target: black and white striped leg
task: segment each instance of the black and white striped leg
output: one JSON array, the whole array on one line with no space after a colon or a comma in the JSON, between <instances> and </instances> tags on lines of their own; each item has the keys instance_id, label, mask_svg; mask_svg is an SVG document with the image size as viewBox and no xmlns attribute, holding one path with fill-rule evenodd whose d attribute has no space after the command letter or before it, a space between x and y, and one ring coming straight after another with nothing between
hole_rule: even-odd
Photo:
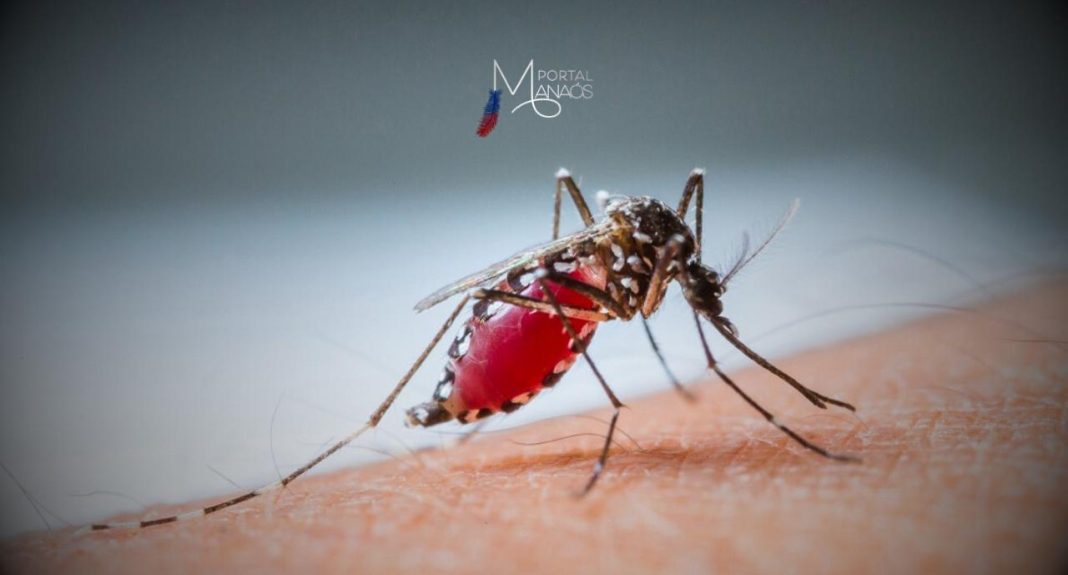
<instances>
[{"instance_id":1,"label":"black and white striped leg","mask_svg":"<svg viewBox=\"0 0 1068 575\"><path fill-rule=\"evenodd\" d=\"M538 271L546 279L563 287L584 295L612 314L615 318L625 318L629 315L622 305L607 292L584 283L569 276L552 270L543 269ZM688 401L694 401L695 397L689 390L685 389L672 372L661 352L645 317L641 316L644 329L653 350L675 390ZM658 267L666 268L666 264Z\"/></svg>"},{"instance_id":2,"label":"black and white striped leg","mask_svg":"<svg viewBox=\"0 0 1068 575\"><path fill-rule=\"evenodd\" d=\"M624 406L608 385L605 379L588 354L586 343L578 334L567 317L552 291L548 289L545 278L537 278L546 298L561 317L562 322L571 339L579 346L581 353L608 397L614 409L613 414L603 448L589 480L580 494L584 496L590 492L603 472L608 457L620 411Z\"/></svg>"},{"instance_id":3,"label":"black and white striped leg","mask_svg":"<svg viewBox=\"0 0 1068 575\"><path fill-rule=\"evenodd\" d=\"M469 294L463 298L420 355L386 398L379 406L364 426L347 435L304 465L278 481L266 486L243 494L207 507L183 513L148 520L95 524L91 525L91 530L99 530L146 527L176 522L208 515L286 486L332 455L345 447L364 433L377 425L400 393L443 337L470 299Z\"/></svg>"},{"instance_id":4,"label":"black and white striped leg","mask_svg":"<svg viewBox=\"0 0 1068 575\"><path fill-rule=\"evenodd\" d=\"M711 322L724 338L737 349L756 363L793 387L812 403L821 409L825 409L827 403L855 412L855 407L849 403L826 396L808 388L745 345L737 336L731 324L722 319L712 319Z\"/></svg>"},{"instance_id":5,"label":"black and white striped leg","mask_svg":"<svg viewBox=\"0 0 1068 575\"><path fill-rule=\"evenodd\" d=\"M615 318L627 317L627 313L619 302L613 299L609 293L575 279L567 275L550 270L538 270L545 279L588 297L603 308L608 310ZM695 401L695 396L681 384L669 367L656 341L646 318L641 316L643 327L653 350L673 387L680 395L688 401Z\"/></svg>"},{"instance_id":6,"label":"black and white striped leg","mask_svg":"<svg viewBox=\"0 0 1068 575\"><path fill-rule=\"evenodd\" d=\"M692 402L697 398L687 389L683 386L674 374L667 363L652 332L647 319L641 315L642 324L650 344L663 369L674 389L686 400Z\"/></svg>"},{"instance_id":7,"label":"black and white striped leg","mask_svg":"<svg viewBox=\"0 0 1068 575\"><path fill-rule=\"evenodd\" d=\"M613 319L611 315L602 312L568 306L555 307L549 302L509 292L492 289L477 289L472 292L472 298L496 301L520 307L551 313L561 313L568 317L581 320L601 322Z\"/></svg>"},{"instance_id":8,"label":"black and white striped leg","mask_svg":"<svg viewBox=\"0 0 1068 575\"><path fill-rule=\"evenodd\" d=\"M709 368L713 370L721 379L747 403L761 414L766 420L803 447L829 459L848 462L859 462L860 458L850 455L833 453L820 446L813 443L808 440L777 420L774 415L763 407L742 390L729 376L720 369L712 354L704 334L699 315L695 311L694 318Z\"/></svg>"},{"instance_id":9,"label":"black and white striped leg","mask_svg":"<svg viewBox=\"0 0 1068 575\"><path fill-rule=\"evenodd\" d=\"M566 274L545 268L538 268L535 275L589 298L610 314L611 318L629 319L629 315L620 302L614 299L608 292L580 281Z\"/></svg>"},{"instance_id":10,"label":"black and white striped leg","mask_svg":"<svg viewBox=\"0 0 1068 575\"><path fill-rule=\"evenodd\" d=\"M593 216L581 192L568 171L562 167L557 173L556 178L556 188L554 198L554 209L553 230L552 239L555 240L559 237L559 232L562 190L566 188L583 222L584 226L588 227L593 224L594 220Z\"/></svg>"},{"instance_id":11,"label":"black and white striped leg","mask_svg":"<svg viewBox=\"0 0 1068 575\"><path fill-rule=\"evenodd\" d=\"M699 262L701 258L702 229L703 221L704 179L704 169L695 168L691 173L685 185L684 190L677 209L677 213L684 221L688 211L691 198L696 192L695 231L695 253Z\"/></svg>"}]
</instances>

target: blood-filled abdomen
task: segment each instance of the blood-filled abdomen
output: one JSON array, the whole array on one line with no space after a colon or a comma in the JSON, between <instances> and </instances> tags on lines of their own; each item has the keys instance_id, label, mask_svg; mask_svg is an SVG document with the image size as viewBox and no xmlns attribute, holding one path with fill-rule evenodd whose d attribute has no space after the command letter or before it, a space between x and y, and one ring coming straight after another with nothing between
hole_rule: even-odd
<instances>
[{"instance_id":1,"label":"blood-filled abdomen","mask_svg":"<svg viewBox=\"0 0 1068 575\"><path fill-rule=\"evenodd\" d=\"M461 328L449 349L449 359L434 395L434 401L416 407L408 411L410 424L426 426L456 418L464 422L470 422L499 411L510 412L526 403L542 389L554 385L576 360L582 348L573 341L560 316L553 313L483 299L475 306L473 314ZM535 300L548 302L539 283L529 273L497 287ZM546 280L546 285L560 304L576 308L594 310L598 307L586 296ZM589 342L598 323L594 321L570 318L571 326L584 342ZM603 279L581 267L567 273L573 278L601 289Z\"/></svg>"}]
</instances>

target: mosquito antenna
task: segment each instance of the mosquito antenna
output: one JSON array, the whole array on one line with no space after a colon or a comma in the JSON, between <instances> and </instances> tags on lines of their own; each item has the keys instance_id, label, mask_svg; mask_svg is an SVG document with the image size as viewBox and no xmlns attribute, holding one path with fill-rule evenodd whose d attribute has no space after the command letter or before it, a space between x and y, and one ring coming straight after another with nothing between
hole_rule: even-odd
<instances>
[{"instance_id":1,"label":"mosquito antenna","mask_svg":"<svg viewBox=\"0 0 1068 575\"><path fill-rule=\"evenodd\" d=\"M749 234L747 231L743 231L742 236L742 241L741 246L734 258L734 262L726 273L724 277L730 277L736 274L743 264L742 262L747 260L747 257L749 253L751 239ZM726 287L721 281L721 287Z\"/></svg>"},{"instance_id":2,"label":"mosquito antenna","mask_svg":"<svg viewBox=\"0 0 1068 575\"><path fill-rule=\"evenodd\" d=\"M766 248L770 243L785 227L794 216L799 208L800 204L800 199L794 199L791 203L787 211L769 236L751 253L732 267L720 282L721 285L725 285L740 271Z\"/></svg>"}]
</instances>

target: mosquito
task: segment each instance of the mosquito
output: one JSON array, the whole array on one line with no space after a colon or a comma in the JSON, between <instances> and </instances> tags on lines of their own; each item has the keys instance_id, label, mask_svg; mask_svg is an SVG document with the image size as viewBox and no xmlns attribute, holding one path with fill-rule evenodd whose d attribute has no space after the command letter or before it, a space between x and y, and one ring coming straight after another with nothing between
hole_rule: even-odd
<instances>
[{"instance_id":1,"label":"mosquito","mask_svg":"<svg viewBox=\"0 0 1068 575\"><path fill-rule=\"evenodd\" d=\"M831 460L858 461L854 456L833 453L798 434L749 396L720 368L709 347L701 321L709 324L736 349L789 385L819 409L831 405L855 412L853 405L821 394L805 386L743 343L733 323L723 315L722 298L731 279L767 246L797 210L796 202L765 241L752 251L747 250L723 276L702 262L701 246L704 194L704 170L692 170L676 209L655 198L597 194L604 216L596 221L578 185L566 169L557 171L551 241L519 253L442 288L415 304L419 313L461 294L460 301L410 368L364 424L279 481L204 508L156 519L91 525L92 530L154 526L205 516L284 487L379 424L393 403L471 300L475 302L448 350L447 361L430 400L406 410L407 426L428 427L451 421L467 425L497 413L515 411L558 382L580 356L587 363L614 409L600 454L580 494L589 493L603 473L623 405L589 355L588 346L600 322L640 318L652 348L675 389L685 397L693 399L672 374L648 325L648 318L658 310L672 281L677 282L692 311L708 368L764 418L804 448ZM561 199L565 189L584 224L583 230L560 238ZM695 224L692 230L685 221L692 201L695 205Z\"/></svg>"}]
</instances>

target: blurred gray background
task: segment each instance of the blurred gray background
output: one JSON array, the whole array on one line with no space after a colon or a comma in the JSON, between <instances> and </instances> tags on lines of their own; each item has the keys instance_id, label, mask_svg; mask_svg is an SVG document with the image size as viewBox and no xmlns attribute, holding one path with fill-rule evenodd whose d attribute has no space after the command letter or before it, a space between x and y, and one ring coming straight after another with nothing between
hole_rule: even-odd
<instances>
[{"instance_id":1,"label":"blurred gray background","mask_svg":"<svg viewBox=\"0 0 1068 575\"><path fill-rule=\"evenodd\" d=\"M754 346L774 356L878 329L926 311L903 303L962 305L1064 269L1066 229L1065 9L1061 3L698 3L667 6L635 2L443 3L59 3L7 3L2 10L0 207L0 461L46 509L51 524L80 523L159 502L179 502L260 485L306 461L325 442L362 423L448 313L447 305L416 316L410 306L436 287L549 236L553 174L560 165L571 168L585 190L654 195L674 203L691 168L708 168L706 258L728 266L746 232L760 240L795 196L803 201L799 215L771 249L740 276L726 299L727 312ZM474 135L497 59L513 82L531 58L537 68L584 69L593 80L593 100L565 101L558 119L540 119L505 93L499 128L486 140ZM624 398L666 389L638 325L603 327L591 350ZM676 371L692 380L702 373L701 355L677 290L654 323ZM496 427L602 405L605 401L582 365L560 387ZM0 477L0 534L45 527L9 476ZM388 450L443 442L457 429L402 431L398 409L365 445ZM440 349L397 404L400 409L428 398L445 352ZM325 468L382 457L353 447ZM718 341L715 347L732 369L746 365ZM798 374L818 389L820 374Z\"/></svg>"}]
</instances>

